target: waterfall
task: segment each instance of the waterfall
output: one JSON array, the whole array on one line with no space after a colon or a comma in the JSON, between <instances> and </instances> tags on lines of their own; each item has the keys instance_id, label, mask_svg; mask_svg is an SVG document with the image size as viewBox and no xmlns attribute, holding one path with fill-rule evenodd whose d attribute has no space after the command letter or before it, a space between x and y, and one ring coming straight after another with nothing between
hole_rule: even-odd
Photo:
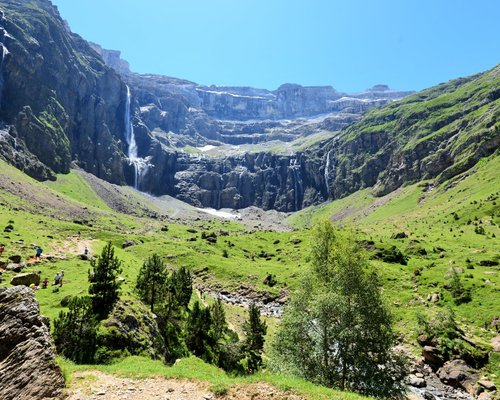
<instances>
[{"instance_id":1,"label":"waterfall","mask_svg":"<svg viewBox=\"0 0 500 400\"><path fill-rule=\"evenodd\" d=\"M9 52L7 48L4 44L0 42L0 46L2 50L1 52L0 71L0 104L1 104L4 81L3 70L6 56L10 53Z\"/></svg>"},{"instance_id":2,"label":"waterfall","mask_svg":"<svg viewBox=\"0 0 500 400\"><path fill-rule=\"evenodd\" d=\"M133 166L134 172L134 187L136 190L140 190L141 179L145 174L150 166L150 157L142 158L138 157L138 149L135 137L131 111L131 96L130 89L127 84L127 94L125 108L125 137L128 147L128 154L129 164Z\"/></svg>"},{"instance_id":3,"label":"waterfall","mask_svg":"<svg viewBox=\"0 0 500 400\"><path fill-rule=\"evenodd\" d=\"M330 150L327 154L325 168L324 175L327 192L328 196L330 195L329 177L330 161L330 154L332 150Z\"/></svg>"},{"instance_id":4,"label":"waterfall","mask_svg":"<svg viewBox=\"0 0 500 400\"><path fill-rule=\"evenodd\" d=\"M295 211L301 210L301 203L300 196L302 191L302 187L301 166L299 161L295 158L290 158L290 166L292 170L294 177L294 201Z\"/></svg>"}]
</instances>

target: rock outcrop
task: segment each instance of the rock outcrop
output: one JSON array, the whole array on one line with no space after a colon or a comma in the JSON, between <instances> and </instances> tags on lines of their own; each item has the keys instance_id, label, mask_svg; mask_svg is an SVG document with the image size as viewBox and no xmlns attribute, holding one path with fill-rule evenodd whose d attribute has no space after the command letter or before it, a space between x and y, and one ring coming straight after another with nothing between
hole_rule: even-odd
<instances>
[{"instance_id":1,"label":"rock outcrop","mask_svg":"<svg viewBox=\"0 0 500 400\"><path fill-rule=\"evenodd\" d=\"M68 31L56 8L47 0L41 0L31 3L8 0L1 0L0 33L1 60L0 65L2 80L1 88L0 120L11 128L5 129L0 140L0 148L10 142L15 142L10 151L2 151L1 156L14 165L18 166L37 179L52 178L53 173L68 173L73 159L89 172L114 183L125 183L124 168L127 164L123 156L124 114L126 87L116 72L105 64L101 57L80 37ZM33 159L35 167L29 165Z\"/></svg>"},{"instance_id":2,"label":"rock outcrop","mask_svg":"<svg viewBox=\"0 0 500 400\"><path fill-rule=\"evenodd\" d=\"M63 397L64 380L60 370L55 361L55 353L53 343L49 333L48 322L40 316L38 304L31 289L22 286L11 288L0 288L0 398L4 400L28 400L59 399Z\"/></svg>"}]
</instances>

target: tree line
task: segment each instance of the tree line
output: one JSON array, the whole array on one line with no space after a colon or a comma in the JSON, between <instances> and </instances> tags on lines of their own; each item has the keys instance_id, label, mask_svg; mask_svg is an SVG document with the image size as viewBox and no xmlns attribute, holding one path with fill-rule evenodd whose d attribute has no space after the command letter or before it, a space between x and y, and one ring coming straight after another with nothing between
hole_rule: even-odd
<instances>
[{"instance_id":1,"label":"tree line","mask_svg":"<svg viewBox=\"0 0 500 400\"><path fill-rule=\"evenodd\" d=\"M143 263L137 278L135 288L136 294L155 316L164 344L164 363L171 364L179 358L194 355L227 371L242 374L254 373L262 366L262 354L267 326L261 318L259 308L254 304L250 305L247 321L243 324L245 338L240 340L237 333L229 329L223 305L220 299L216 299L212 305L206 307L193 297L192 277L188 269L184 267L169 271L163 259L158 254L154 254ZM91 268L88 275L89 283L88 296L74 297L68 301L68 311L62 311L54 322L54 340L59 353L77 363L95 363L101 361L98 339L98 331L100 323L107 318L120 297L120 286L119 275L122 271L121 262L115 255L113 245L109 242L102 251L101 255L91 262Z\"/></svg>"},{"instance_id":2,"label":"tree line","mask_svg":"<svg viewBox=\"0 0 500 400\"><path fill-rule=\"evenodd\" d=\"M311 266L303 275L298 288L289 300L272 344L268 366L275 371L294 375L324 386L357 392L365 395L389 399L404 399L405 388L404 379L408 372L407 361L403 355L394 351L396 336L392 328L392 316L382 297L378 276L353 236L336 230L329 221L317 225L312 242ZM165 342L165 363L172 363L177 359L191 354L231 372L253 373L262 366L262 352L267 328L256 305L250 305L248 317L243 326L245 338L241 341L235 331L229 330L221 300L216 300L210 307L205 307L197 300L192 300L192 277L186 268L168 271L161 256L153 255L145 261L137 277L136 293L156 316ZM89 297L71 300L68 312L62 312L54 324L55 338L59 351L67 357L78 362L92 362L95 355L95 328L98 320L104 318L118 298L116 277L121 269L109 243L89 274Z\"/></svg>"}]
</instances>

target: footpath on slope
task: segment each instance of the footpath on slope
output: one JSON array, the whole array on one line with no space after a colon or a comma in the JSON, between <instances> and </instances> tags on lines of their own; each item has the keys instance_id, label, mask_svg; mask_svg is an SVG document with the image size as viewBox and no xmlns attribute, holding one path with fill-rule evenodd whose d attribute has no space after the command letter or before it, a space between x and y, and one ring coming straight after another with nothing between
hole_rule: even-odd
<instances>
[{"instance_id":1,"label":"footpath on slope","mask_svg":"<svg viewBox=\"0 0 500 400\"><path fill-rule=\"evenodd\" d=\"M110 400L210 400L216 398L222 400L304 400L307 398L278 390L267 383L258 383L237 386L230 388L226 394L216 396L210 389L210 384L203 382L196 382L183 379L170 379L159 377L139 379L126 378L107 374L97 371L84 371L75 373L67 391L68 395L67 400L99 400L103 399Z\"/></svg>"}]
</instances>

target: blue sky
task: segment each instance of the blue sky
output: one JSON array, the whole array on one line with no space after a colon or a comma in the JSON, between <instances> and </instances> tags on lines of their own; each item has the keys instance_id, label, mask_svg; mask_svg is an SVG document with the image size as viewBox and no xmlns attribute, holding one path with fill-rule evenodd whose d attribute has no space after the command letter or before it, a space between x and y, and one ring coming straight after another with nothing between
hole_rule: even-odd
<instances>
[{"instance_id":1,"label":"blue sky","mask_svg":"<svg viewBox=\"0 0 500 400\"><path fill-rule=\"evenodd\" d=\"M422 89L450 79L483 71L500 62L500 1L492 0L226 0L53 0L74 32L105 47L122 51L122 56L130 62L132 70L141 73L157 73L191 80L203 84L250 86L273 89L286 82L308 85L331 85L342 91L359 91L382 82L398 89Z\"/></svg>"}]
</instances>

